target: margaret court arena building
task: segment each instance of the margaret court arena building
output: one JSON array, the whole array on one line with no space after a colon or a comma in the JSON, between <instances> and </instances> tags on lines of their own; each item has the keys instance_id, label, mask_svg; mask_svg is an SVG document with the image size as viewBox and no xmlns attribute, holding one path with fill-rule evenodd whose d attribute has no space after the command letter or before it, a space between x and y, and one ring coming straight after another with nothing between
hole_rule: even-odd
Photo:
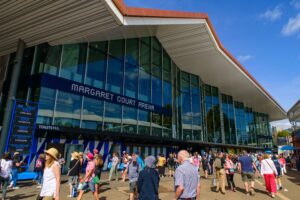
<instances>
[{"instance_id":1,"label":"margaret court arena building","mask_svg":"<svg viewBox=\"0 0 300 200\"><path fill-rule=\"evenodd\" d=\"M221 44L207 15L203 13L197 13L128 7L122 0L60 1L28 1L24 2L10 1L2 3L0 10L0 75L1 107L0 114L1 136L0 146L2 151L18 151L24 155L32 168L37 156L49 147L56 147L68 163L72 151L88 151L97 148L107 162L107 155L114 151L140 152L141 155L167 154L182 148L188 148L194 151L207 151L211 150L238 151L245 149L256 151L272 147L272 137L269 122L286 118L286 112L271 96Z\"/></svg>"}]
</instances>

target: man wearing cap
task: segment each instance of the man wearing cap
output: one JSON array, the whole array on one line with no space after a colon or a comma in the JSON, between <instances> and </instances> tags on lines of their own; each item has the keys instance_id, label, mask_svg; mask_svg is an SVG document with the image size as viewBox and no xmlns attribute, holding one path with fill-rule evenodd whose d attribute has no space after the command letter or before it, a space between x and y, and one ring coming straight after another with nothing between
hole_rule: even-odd
<instances>
[{"instance_id":1,"label":"man wearing cap","mask_svg":"<svg viewBox=\"0 0 300 200\"><path fill-rule=\"evenodd\" d=\"M138 179L137 186L139 195L138 198L140 200L159 200L158 196L159 181L160 181L158 172L155 170L156 160L154 156L147 156L145 160L145 165L146 165L145 169L140 172Z\"/></svg>"},{"instance_id":2,"label":"man wearing cap","mask_svg":"<svg viewBox=\"0 0 300 200\"><path fill-rule=\"evenodd\" d=\"M19 189L19 187L17 187L18 173L18 168L22 165L22 161L20 161L20 156L19 152L15 152L13 158L13 165L11 173L12 177L12 181L9 187L12 187L14 189Z\"/></svg>"},{"instance_id":3,"label":"man wearing cap","mask_svg":"<svg viewBox=\"0 0 300 200\"><path fill-rule=\"evenodd\" d=\"M176 169L175 174L175 193L174 200L199 200L200 186L200 185L197 168L189 161L189 153L185 150L181 150L178 154L178 163L181 165Z\"/></svg>"}]
</instances>

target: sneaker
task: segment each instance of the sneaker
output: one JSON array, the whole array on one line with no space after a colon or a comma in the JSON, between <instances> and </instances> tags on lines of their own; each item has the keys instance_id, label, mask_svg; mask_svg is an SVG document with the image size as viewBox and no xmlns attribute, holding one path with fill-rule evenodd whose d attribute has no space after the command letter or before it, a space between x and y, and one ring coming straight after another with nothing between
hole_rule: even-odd
<instances>
[{"instance_id":1,"label":"sneaker","mask_svg":"<svg viewBox=\"0 0 300 200\"><path fill-rule=\"evenodd\" d=\"M16 186L16 187L11 188L14 190L19 189L20 188Z\"/></svg>"},{"instance_id":2,"label":"sneaker","mask_svg":"<svg viewBox=\"0 0 300 200\"><path fill-rule=\"evenodd\" d=\"M42 188L42 187L43 186L39 185L35 188L39 189Z\"/></svg>"},{"instance_id":3,"label":"sneaker","mask_svg":"<svg viewBox=\"0 0 300 200\"><path fill-rule=\"evenodd\" d=\"M68 199L69 198L73 197L71 195L67 195Z\"/></svg>"}]
</instances>

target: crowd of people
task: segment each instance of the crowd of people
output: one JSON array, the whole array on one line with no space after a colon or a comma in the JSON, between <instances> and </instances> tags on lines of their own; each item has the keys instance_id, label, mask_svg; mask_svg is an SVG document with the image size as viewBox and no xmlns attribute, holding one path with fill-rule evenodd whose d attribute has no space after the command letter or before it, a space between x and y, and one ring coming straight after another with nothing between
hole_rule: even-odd
<instances>
[{"instance_id":1,"label":"crowd of people","mask_svg":"<svg viewBox=\"0 0 300 200\"><path fill-rule=\"evenodd\" d=\"M113 152L111 156L109 154L107 168L109 171L109 176L108 181L119 180L119 173L122 182L129 182L129 199L150 200L158 200L159 195L158 190L160 180L165 177L173 177L175 190L174 199L179 200L188 199L195 200L200 198L200 173L202 170L204 179L208 179L208 176L212 177L212 184L215 188L215 192L219 192L224 195L229 191L236 192L235 176L239 173L243 182L246 195L255 195L255 178L264 178L266 189L270 197L274 198L278 190L283 190L281 178L286 172L286 166L292 166L292 157L283 155L277 155L270 152L258 153L248 153L246 150L239 154L231 154L220 152L215 153L197 152L190 153L186 150L182 150L177 153L171 153L167 156L161 153L156 157L148 155L145 159L137 152L130 154L124 151L120 157L119 152ZM96 148L91 152L72 152L67 174L69 187L69 193L68 197L75 197L79 200L89 191L93 193L94 199L98 200L101 180L101 175L104 165L103 157ZM39 195L37 199L47 200L52 199L59 200L60 193L61 171L62 166L65 162L55 148L51 148L38 156L35 165L36 176L33 180L38 184L36 188L41 188ZM8 153L4 153L1 160L0 175L0 180L2 188L2 199L6 199L6 192L8 188L17 189L18 169L23 163L18 152L15 152L13 156Z\"/></svg>"}]
</instances>

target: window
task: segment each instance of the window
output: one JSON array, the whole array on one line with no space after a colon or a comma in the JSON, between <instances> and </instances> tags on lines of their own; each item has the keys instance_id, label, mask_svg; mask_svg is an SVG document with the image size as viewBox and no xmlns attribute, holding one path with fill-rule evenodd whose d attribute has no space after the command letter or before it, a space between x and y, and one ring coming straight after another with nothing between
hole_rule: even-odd
<instances>
[{"instance_id":1,"label":"window","mask_svg":"<svg viewBox=\"0 0 300 200\"><path fill-rule=\"evenodd\" d=\"M48 88L43 87L40 89L39 100L39 107L37 121L38 124L52 125L52 122L54 114L54 107L56 94L56 90Z\"/></svg>"},{"instance_id":2,"label":"window","mask_svg":"<svg viewBox=\"0 0 300 200\"><path fill-rule=\"evenodd\" d=\"M121 109L121 105L107 102L105 102L105 113L104 130L106 131L121 132L121 113L122 115Z\"/></svg>"},{"instance_id":3,"label":"window","mask_svg":"<svg viewBox=\"0 0 300 200\"><path fill-rule=\"evenodd\" d=\"M58 91L57 98L55 114L55 120L54 124L60 126L74 127L79 128L80 124L80 120L81 104L81 96L73 94L60 91Z\"/></svg>"},{"instance_id":4,"label":"window","mask_svg":"<svg viewBox=\"0 0 300 200\"><path fill-rule=\"evenodd\" d=\"M82 82L83 80L85 67L86 61L86 54L87 44L83 43L81 44L67 44L63 46L63 55L61 67L60 76L61 77L78 82Z\"/></svg>"},{"instance_id":5,"label":"window","mask_svg":"<svg viewBox=\"0 0 300 200\"><path fill-rule=\"evenodd\" d=\"M87 68L85 84L93 86L102 89L106 88L105 87L104 85L106 80L106 73L107 59L106 50L107 46L107 42L98 42L94 43L90 43L89 46L89 54Z\"/></svg>"},{"instance_id":6,"label":"window","mask_svg":"<svg viewBox=\"0 0 300 200\"><path fill-rule=\"evenodd\" d=\"M107 90L118 94L122 94L123 76L123 61L120 60L113 57L109 57L107 79Z\"/></svg>"},{"instance_id":7,"label":"window","mask_svg":"<svg viewBox=\"0 0 300 200\"><path fill-rule=\"evenodd\" d=\"M138 133L142 135L150 135L150 112L142 110L139 110L138 121Z\"/></svg>"},{"instance_id":8,"label":"window","mask_svg":"<svg viewBox=\"0 0 300 200\"><path fill-rule=\"evenodd\" d=\"M103 101L98 100L86 97L84 97L82 115L82 121L81 128L91 129L96 130L102 130L103 112Z\"/></svg>"},{"instance_id":9,"label":"window","mask_svg":"<svg viewBox=\"0 0 300 200\"><path fill-rule=\"evenodd\" d=\"M136 134L137 130L137 109L135 108L124 106L123 107L123 132L128 133Z\"/></svg>"},{"instance_id":10,"label":"window","mask_svg":"<svg viewBox=\"0 0 300 200\"><path fill-rule=\"evenodd\" d=\"M134 65L128 64L126 64L125 69L125 96L126 96L137 99L138 97L138 67Z\"/></svg>"},{"instance_id":11,"label":"window","mask_svg":"<svg viewBox=\"0 0 300 200\"><path fill-rule=\"evenodd\" d=\"M127 39L126 42L126 62L133 65L138 65L139 63L139 58L138 60L139 52L139 39Z\"/></svg>"},{"instance_id":12,"label":"window","mask_svg":"<svg viewBox=\"0 0 300 200\"><path fill-rule=\"evenodd\" d=\"M57 75L60 64L62 47L61 45L55 46L51 46L46 43L37 46L36 58L35 65L35 73L43 73L41 72L48 73L53 75Z\"/></svg>"}]
</instances>

